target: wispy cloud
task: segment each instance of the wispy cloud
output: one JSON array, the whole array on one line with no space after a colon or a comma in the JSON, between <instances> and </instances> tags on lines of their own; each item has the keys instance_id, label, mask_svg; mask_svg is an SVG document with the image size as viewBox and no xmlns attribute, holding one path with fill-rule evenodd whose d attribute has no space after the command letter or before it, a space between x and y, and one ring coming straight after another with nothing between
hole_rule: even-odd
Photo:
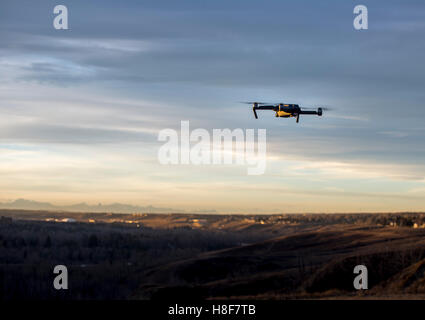
<instances>
[{"instance_id":1,"label":"wispy cloud","mask_svg":"<svg viewBox=\"0 0 425 320\"><path fill-rule=\"evenodd\" d=\"M395 131L382 131L378 133L395 138L403 138L408 136L409 134L407 132Z\"/></svg>"}]
</instances>

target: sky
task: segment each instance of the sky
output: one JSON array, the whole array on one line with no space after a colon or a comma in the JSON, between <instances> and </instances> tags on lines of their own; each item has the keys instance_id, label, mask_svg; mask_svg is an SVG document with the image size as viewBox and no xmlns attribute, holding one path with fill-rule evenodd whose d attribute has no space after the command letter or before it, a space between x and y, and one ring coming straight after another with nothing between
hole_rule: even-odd
<instances>
[{"instance_id":1,"label":"sky","mask_svg":"<svg viewBox=\"0 0 425 320\"><path fill-rule=\"evenodd\" d=\"M0 8L0 203L22 198L64 205L80 202L93 204L119 202L142 206L150 205L188 211L209 210L225 213L383 212L390 211L425 211L425 65L423 59L425 48L425 1L353 1L349 0L297 1L270 0L156 1L2 0ZM190 121L191 129L267 129L267 169L263 175L247 175L246 165L160 165L157 154L163 142L158 141L159 131L168 128L179 130L181 121ZM256 121L249 106L239 101L264 101L296 103L303 107L329 107L322 117L304 116L298 125L293 119L275 118L272 112L262 112ZM53 28L54 8L57 4L67 5L69 30L57 30ZM368 7L368 30L355 30L353 9L358 3Z\"/></svg>"}]
</instances>

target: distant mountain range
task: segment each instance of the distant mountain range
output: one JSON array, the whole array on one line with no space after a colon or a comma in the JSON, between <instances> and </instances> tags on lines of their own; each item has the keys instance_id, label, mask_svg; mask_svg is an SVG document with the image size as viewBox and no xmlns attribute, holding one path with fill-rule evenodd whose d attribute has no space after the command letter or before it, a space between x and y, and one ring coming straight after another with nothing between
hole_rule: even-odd
<instances>
[{"instance_id":1,"label":"distant mountain range","mask_svg":"<svg viewBox=\"0 0 425 320\"><path fill-rule=\"evenodd\" d=\"M40 202L23 199L17 199L17 200L0 204L0 209L14 209L37 210L53 210L62 211L85 212L102 212L125 213L183 213L186 211L169 208L162 208L150 206L136 206L127 204L115 203L104 205L100 203L97 205L90 205L86 203L80 203L71 205L63 206L54 205L47 202Z\"/></svg>"}]
</instances>

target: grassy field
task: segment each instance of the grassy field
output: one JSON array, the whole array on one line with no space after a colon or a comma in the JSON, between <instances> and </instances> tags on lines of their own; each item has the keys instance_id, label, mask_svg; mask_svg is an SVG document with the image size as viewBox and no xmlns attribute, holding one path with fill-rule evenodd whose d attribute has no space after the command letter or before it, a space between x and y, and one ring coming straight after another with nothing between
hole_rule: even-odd
<instances>
[{"instance_id":1,"label":"grassy field","mask_svg":"<svg viewBox=\"0 0 425 320\"><path fill-rule=\"evenodd\" d=\"M422 299L425 294L425 233L423 213L378 214L233 215L143 214L80 213L10 210L0 210L0 293L2 299L136 299L289 299ZM53 267L59 264L67 265L69 272L69 290L59 291L53 289ZM369 290L358 291L353 288L353 267L360 264L367 266L369 277Z\"/></svg>"}]
</instances>

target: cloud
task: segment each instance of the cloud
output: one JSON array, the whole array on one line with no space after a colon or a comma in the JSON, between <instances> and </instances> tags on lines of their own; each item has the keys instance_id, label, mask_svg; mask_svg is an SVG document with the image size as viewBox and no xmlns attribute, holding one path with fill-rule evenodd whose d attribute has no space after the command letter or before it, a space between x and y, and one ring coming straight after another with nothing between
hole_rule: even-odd
<instances>
[{"instance_id":1,"label":"cloud","mask_svg":"<svg viewBox=\"0 0 425 320\"><path fill-rule=\"evenodd\" d=\"M380 178L400 180L417 180L421 181L425 179L425 166L412 164L413 165L402 165L391 163L371 163L369 160L362 163L350 162L321 161L308 162L300 163L288 168L296 174L305 174L311 173L311 169L316 170L330 179L373 179Z\"/></svg>"},{"instance_id":2,"label":"cloud","mask_svg":"<svg viewBox=\"0 0 425 320\"><path fill-rule=\"evenodd\" d=\"M385 135L386 135L390 137L397 138L403 138L408 136L409 134L405 132L395 131L383 131L378 133Z\"/></svg>"},{"instance_id":3,"label":"cloud","mask_svg":"<svg viewBox=\"0 0 425 320\"><path fill-rule=\"evenodd\" d=\"M224 182L223 192L216 190L217 201L228 207L243 194L233 193L232 186L242 183L252 184L261 189L264 203L278 201L267 197L266 187L277 179L276 191L290 179L299 186L287 186L286 193L294 189L302 208L302 193L311 191L309 184L312 180L322 181L324 195L341 189L340 198L376 194L350 186L352 182L375 180L407 190L425 178L425 131L421 130L425 116L423 84L425 80L423 57L425 42L423 37L424 5L418 2L402 5L390 0L385 6L369 1L365 3L373 13L369 31L360 33L352 29L352 3L329 1L310 3L307 11L304 2L257 1L171 2L133 2L121 7L114 1L64 1L69 6L71 31L64 32L54 31L51 24L54 1L3 2L0 12L0 93L0 143L33 150L3 150L2 172L8 177L2 186L14 185L13 193L29 189L38 196L81 197L84 189L94 197L114 197L113 187L120 189L115 193L132 201L148 201L151 196L159 204L165 198L182 206L190 202L186 195L196 191L211 209L207 193L214 188L210 177ZM189 120L192 128L267 128L269 167L266 175L255 181L247 180L241 168L158 167L156 162L157 134L163 128L179 129L181 120ZM258 120L253 119L251 108L236 101L258 99L291 102L310 107L327 105L334 109L319 117L303 117L298 125L291 119L278 119L271 113L263 112ZM389 190L384 198L402 199ZM73 159L78 165L70 167L65 159ZM60 177L64 177L43 183L47 176ZM193 190L189 183L194 181L201 182ZM40 165L45 158L46 168Z\"/></svg>"}]
</instances>

